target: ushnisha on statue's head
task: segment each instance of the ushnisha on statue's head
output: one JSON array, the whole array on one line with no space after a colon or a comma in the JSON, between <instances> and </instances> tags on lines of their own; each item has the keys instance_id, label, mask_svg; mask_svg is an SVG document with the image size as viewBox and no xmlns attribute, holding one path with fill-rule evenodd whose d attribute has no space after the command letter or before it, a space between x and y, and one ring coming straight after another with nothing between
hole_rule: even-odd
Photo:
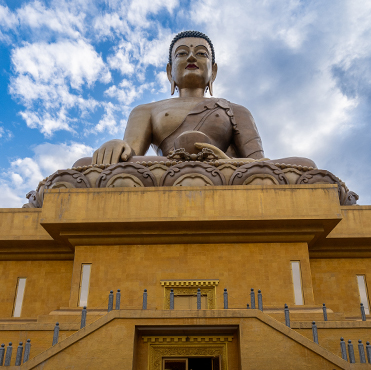
<instances>
[{"instance_id":1,"label":"ushnisha on statue's head","mask_svg":"<svg viewBox=\"0 0 371 370\"><path fill-rule=\"evenodd\" d=\"M177 34L172 41L169 50L169 62L167 66L167 75L171 85L171 94L173 95L176 87L179 89L180 97L195 96L203 96L205 92L208 88L211 96L213 93L212 85L216 77L217 71L217 65L215 62L215 54L213 45L208 36L198 31L184 31Z\"/></svg>"}]
</instances>

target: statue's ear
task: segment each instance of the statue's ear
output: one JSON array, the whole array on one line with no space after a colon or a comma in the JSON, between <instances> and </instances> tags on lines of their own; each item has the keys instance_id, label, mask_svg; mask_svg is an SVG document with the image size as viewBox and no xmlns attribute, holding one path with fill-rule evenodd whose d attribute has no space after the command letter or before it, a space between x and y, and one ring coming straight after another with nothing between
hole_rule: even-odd
<instances>
[{"instance_id":1,"label":"statue's ear","mask_svg":"<svg viewBox=\"0 0 371 370\"><path fill-rule=\"evenodd\" d=\"M212 81L213 83L216 78L218 69L217 63L214 63L213 67L212 65Z\"/></svg>"},{"instance_id":2,"label":"statue's ear","mask_svg":"<svg viewBox=\"0 0 371 370\"><path fill-rule=\"evenodd\" d=\"M208 84L209 92L212 97L213 95L213 83L216 77L218 68L216 63L214 63L212 67L212 75L210 80Z\"/></svg>"},{"instance_id":3,"label":"statue's ear","mask_svg":"<svg viewBox=\"0 0 371 370\"><path fill-rule=\"evenodd\" d=\"M175 86L176 86L171 74L171 64L168 63L167 66L167 75L168 79L171 84L171 95L173 95L175 91Z\"/></svg>"}]
</instances>

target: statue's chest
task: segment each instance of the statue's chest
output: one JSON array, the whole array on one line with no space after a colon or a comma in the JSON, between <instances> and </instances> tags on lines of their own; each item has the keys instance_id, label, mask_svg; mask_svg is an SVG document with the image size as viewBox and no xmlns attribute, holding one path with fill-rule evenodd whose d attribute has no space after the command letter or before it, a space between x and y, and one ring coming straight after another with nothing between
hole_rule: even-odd
<instances>
[{"instance_id":1,"label":"statue's chest","mask_svg":"<svg viewBox=\"0 0 371 370\"><path fill-rule=\"evenodd\" d=\"M155 144L161 142L163 138L167 137L170 134L181 124L186 117L193 109L197 104L199 102L182 102L181 104L176 102L176 99L171 99L170 101L166 101L152 111L152 115L151 120L152 120L153 140Z\"/></svg>"}]
</instances>

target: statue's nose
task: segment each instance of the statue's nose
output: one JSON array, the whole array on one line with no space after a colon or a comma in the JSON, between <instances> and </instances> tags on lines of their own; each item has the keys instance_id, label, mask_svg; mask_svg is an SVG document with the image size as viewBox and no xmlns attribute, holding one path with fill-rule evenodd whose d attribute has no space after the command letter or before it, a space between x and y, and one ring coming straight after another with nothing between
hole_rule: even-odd
<instances>
[{"instance_id":1,"label":"statue's nose","mask_svg":"<svg viewBox=\"0 0 371 370\"><path fill-rule=\"evenodd\" d=\"M193 54L194 53L190 53L187 59L187 62L192 63L197 61L197 60Z\"/></svg>"}]
</instances>

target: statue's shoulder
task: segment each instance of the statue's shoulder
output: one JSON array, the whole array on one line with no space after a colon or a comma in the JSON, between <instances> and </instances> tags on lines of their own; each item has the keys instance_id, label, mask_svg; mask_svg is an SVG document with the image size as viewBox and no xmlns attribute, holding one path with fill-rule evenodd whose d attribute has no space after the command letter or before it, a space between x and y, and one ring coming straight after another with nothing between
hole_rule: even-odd
<instances>
[{"instance_id":1,"label":"statue's shoulder","mask_svg":"<svg viewBox=\"0 0 371 370\"><path fill-rule=\"evenodd\" d=\"M245 114L252 116L250 111L245 107L241 105L229 102L232 109L235 115L247 115Z\"/></svg>"},{"instance_id":2,"label":"statue's shoulder","mask_svg":"<svg viewBox=\"0 0 371 370\"><path fill-rule=\"evenodd\" d=\"M171 102L175 100L173 99L164 99L166 100L162 100L144 104L139 105L134 108L133 107L132 113L144 113L151 114L152 111L156 109L164 107L164 106L171 105Z\"/></svg>"}]
</instances>

